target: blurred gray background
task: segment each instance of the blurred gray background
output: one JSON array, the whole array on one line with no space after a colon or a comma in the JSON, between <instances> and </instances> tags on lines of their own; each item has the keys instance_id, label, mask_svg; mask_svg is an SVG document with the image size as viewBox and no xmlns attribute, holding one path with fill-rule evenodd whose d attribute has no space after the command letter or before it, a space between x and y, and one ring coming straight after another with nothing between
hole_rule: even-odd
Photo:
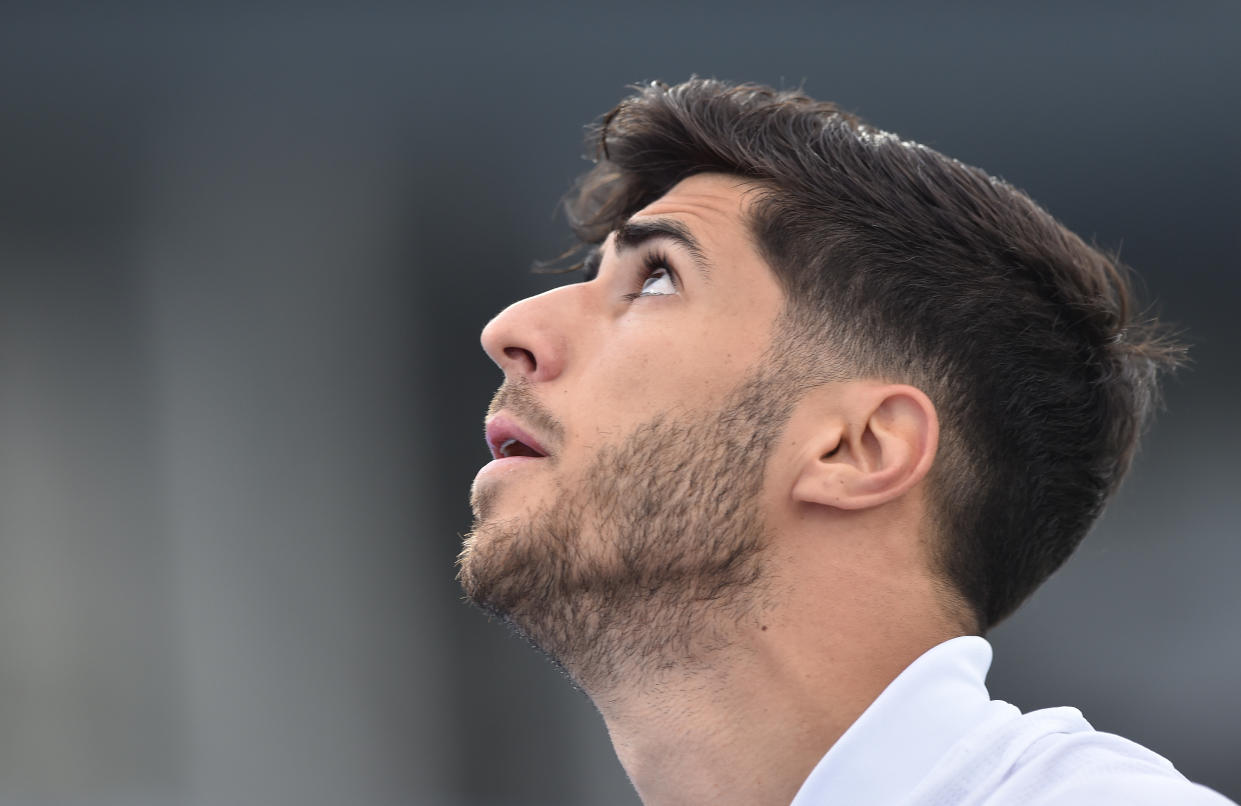
<instances>
[{"instance_id":1,"label":"blurred gray background","mask_svg":"<svg viewBox=\"0 0 1241 806\"><path fill-rule=\"evenodd\" d=\"M465 490L485 457L480 416L500 376L476 345L481 325L508 302L560 282L525 271L570 243L556 202L582 169L582 126L612 107L630 82L701 75L795 86L1019 184L1083 236L1120 251L1195 346L1195 365L1168 389L1168 404L1123 492L1072 562L994 634L993 695L1027 708L1076 704L1101 729L1122 733L1171 758L1187 775L1241 800L1241 496L1238 353L1241 349L1241 2L907 3L613 3L607 11L568 4L451 4L221 4L198 8L131 2L3 8L0 12L0 804L539 806L636 804L595 712L540 657L460 602L452 564L469 517Z\"/></svg>"}]
</instances>

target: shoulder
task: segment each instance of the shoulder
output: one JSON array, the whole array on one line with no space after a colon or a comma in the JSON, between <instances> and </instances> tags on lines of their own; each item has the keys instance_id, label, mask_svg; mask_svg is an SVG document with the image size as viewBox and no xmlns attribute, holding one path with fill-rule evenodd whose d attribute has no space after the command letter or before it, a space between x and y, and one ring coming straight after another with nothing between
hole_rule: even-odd
<instances>
[{"instance_id":1,"label":"shoulder","mask_svg":"<svg viewBox=\"0 0 1241 806\"><path fill-rule=\"evenodd\" d=\"M1165 758L1143 746L1113 734L1087 729L1066 732L1052 731L1033 739L1016 758L984 804L1019 804L1027 806L1128 806L1235 806L1230 800L1204 786L1189 781ZM1034 712L1021 718L1037 724L1043 714Z\"/></svg>"},{"instance_id":2,"label":"shoulder","mask_svg":"<svg viewBox=\"0 0 1241 806\"><path fill-rule=\"evenodd\" d=\"M1236 806L1231 801L1207 788L1187 780L1168 760L1141 745L1115 735L1094 730L1075 708L1058 708L1022 714L996 701L992 717L953 746L906 804L921 806L1166 806Z\"/></svg>"}]
</instances>

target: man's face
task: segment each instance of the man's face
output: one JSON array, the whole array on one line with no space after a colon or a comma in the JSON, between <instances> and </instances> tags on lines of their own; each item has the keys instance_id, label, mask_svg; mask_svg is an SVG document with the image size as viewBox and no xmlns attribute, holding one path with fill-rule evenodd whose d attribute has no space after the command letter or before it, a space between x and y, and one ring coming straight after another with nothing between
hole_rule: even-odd
<instances>
[{"instance_id":1,"label":"man's face","mask_svg":"<svg viewBox=\"0 0 1241 806\"><path fill-rule=\"evenodd\" d=\"M768 363L773 324L784 303L780 287L752 244L746 222L747 186L734 177L701 174L685 180L634 216L605 242L596 277L521 301L498 315L483 331L483 346L506 375L488 418L488 439L497 458L478 473L471 496L477 521L460 557L462 586L473 601L504 617L565 665L580 682L602 682L636 653L693 653L691 635L701 636L703 608L746 608L760 575L760 550L764 541L761 511L765 462L794 400Z\"/></svg>"}]
</instances>

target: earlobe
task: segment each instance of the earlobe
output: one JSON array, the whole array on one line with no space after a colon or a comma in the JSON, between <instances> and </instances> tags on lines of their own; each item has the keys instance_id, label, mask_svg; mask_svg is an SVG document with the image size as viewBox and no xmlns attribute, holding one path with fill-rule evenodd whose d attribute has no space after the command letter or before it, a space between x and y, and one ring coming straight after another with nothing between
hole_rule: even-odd
<instances>
[{"instance_id":1,"label":"earlobe","mask_svg":"<svg viewBox=\"0 0 1241 806\"><path fill-rule=\"evenodd\" d=\"M794 485L793 493L795 500L845 510L861 510L881 505L900 497L924 478L932 465L938 444L938 418L933 404L922 391L907 385L872 382L852 382L832 396L836 415L825 419L812 440Z\"/></svg>"}]
</instances>

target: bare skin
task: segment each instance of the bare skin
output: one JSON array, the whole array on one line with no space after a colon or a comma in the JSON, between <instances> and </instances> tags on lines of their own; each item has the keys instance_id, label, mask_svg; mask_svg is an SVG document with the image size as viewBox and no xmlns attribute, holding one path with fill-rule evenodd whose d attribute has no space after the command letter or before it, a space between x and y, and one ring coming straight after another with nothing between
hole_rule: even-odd
<instances>
[{"instance_id":1,"label":"bare skin","mask_svg":"<svg viewBox=\"0 0 1241 806\"><path fill-rule=\"evenodd\" d=\"M752 189L731 176L701 175L687 179L629 220L633 223L671 222L690 234L702 254L667 236L622 248L610 237L595 281L562 287L512 306L487 325L483 347L532 402L524 407L502 396L492 422L513 421L543 445L546 458L501 459L481 471L475 485L476 527L462 554L462 580L468 594L503 614L555 656L583 687L603 715L618 756L646 806L693 804L787 805L815 764L893 678L928 648L969 631L932 573L924 524L926 480L939 438L933 403L919 389L878 379L832 380L788 396L787 418L761 447L759 481L746 505L757 515L738 535L729 534L727 521L675 520L636 489L608 501L610 465L598 457L645 456L637 448L656 444L651 434L680 433L694 449L671 463L669 450L651 452L647 474L657 492L687 477L712 443L696 444L694 423L706 422L725 436L737 423L736 391L780 362L771 350L784 298L775 277L751 244L744 220ZM712 597L675 597L696 582L658 573L694 550L697 527L714 537L721 551L752 537L762 545L751 576L713 587ZM681 530L622 563L630 536L608 512L636 503L651 511L644 523L677 523ZM501 597L493 584L554 555L560 572L529 577L541 594L522 599L520 586ZM724 452L720 470L729 496L750 489L727 475L748 458ZM668 267L652 271L641 251L657 244ZM592 629L594 653L572 639ZM702 563L700 574L715 574L724 563Z\"/></svg>"}]
</instances>

